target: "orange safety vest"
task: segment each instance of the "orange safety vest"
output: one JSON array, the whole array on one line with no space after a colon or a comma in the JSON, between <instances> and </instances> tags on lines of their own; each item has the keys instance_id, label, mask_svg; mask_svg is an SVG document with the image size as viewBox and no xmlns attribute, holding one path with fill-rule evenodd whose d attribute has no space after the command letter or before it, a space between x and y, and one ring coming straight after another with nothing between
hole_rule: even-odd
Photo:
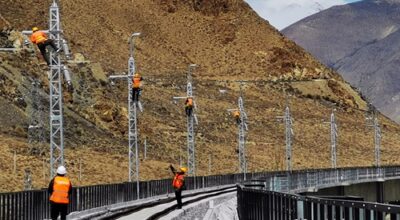
<instances>
[{"instance_id":1,"label":"orange safety vest","mask_svg":"<svg viewBox=\"0 0 400 220\"><path fill-rule=\"evenodd\" d=\"M32 43L37 44L42 43L46 41L48 39L46 34L42 31L36 31L36 32L32 34L30 40L31 38Z\"/></svg>"},{"instance_id":2,"label":"orange safety vest","mask_svg":"<svg viewBox=\"0 0 400 220\"><path fill-rule=\"evenodd\" d=\"M49 201L51 201L55 203L62 204L68 204L69 202L68 194L71 184L70 180L67 177L57 176L54 178L53 187L53 191Z\"/></svg>"},{"instance_id":3,"label":"orange safety vest","mask_svg":"<svg viewBox=\"0 0 400 220\"><path fill-rule=\"evenodd\" d=\"M183 174L179 174L177 173L174 178L173 181L173 187L176 189L181 189L184 183L184 176Z\"/></svg>"},{"instance_id":4,"label":"orange safety vest","mask_svg":"<svg viewBox=\"0 0 400 220\"><path fill-rule=\"evenodd\" d=\"M192 98L188 98L186 102L186 104L188 107L192 107L193 105L193 99Z\"/></svg>"},{"instance_id":5,"label":"orange safety vest","mask_svg":"<svg viewBox=\"0 0 400 220\"><path fill-rule=\"evenodd\" d=\"M235 111L234 110L233 115L235 118L239 118L240 116L240 112L239 111Z\"/></svg>"},{"instance_id":6,"label":"orange safety vest","mask_svg":"<svg viewBox=\"0 0 400 220\"><path fill-rule=\"evenodd\" d=\"M140 88L141 77L134 77L133 80L133 88Z\"/></svg>"}]
</instances>

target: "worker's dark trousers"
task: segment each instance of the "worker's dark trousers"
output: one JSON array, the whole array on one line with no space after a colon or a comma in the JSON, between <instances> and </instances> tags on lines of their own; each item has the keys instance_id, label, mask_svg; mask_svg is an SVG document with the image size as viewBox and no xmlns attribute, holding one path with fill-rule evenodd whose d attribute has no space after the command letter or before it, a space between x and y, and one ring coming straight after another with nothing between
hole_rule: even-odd
<instances>
[{"instance_id":1,"label":"worker's dark trousers","mask_svg":"<svg viewBox=\"0 0 400 220\"><path fill-rule=\"evenodd\" d=\"M141 89L139 88L132 88L132 100L133 102L138 101L139 101L139 97L141 94Z\"/></svg>"},{"instance_id":2,"label":"worker's dark trousers","mask_svg":"<svg viewBox=\"0 0 400 220\"><path fill-rule=\"evenodd\" d=\"M50 65L50 59L46 50L46 48L49 44L54 50L55 51L57 51L58 50L53 40L49 39L45 41L45 42L37 44L38 47L41 53L47 64L48 65Z\"/></svg>"},{"instance_id":3,"label":"worker's dark trousers","mask_svg":"<svg viewBox=\"0 0 400 220\"><path fill-rule=\"evenodd\" d=\"M182 208L182 190L175 190L175 194L177 202L178 208Z\"/></svg>"},{"instance_id":4,"label":"worker's dark trousers","mask_svg":"<svg viewBox=\"0 0 400 220\"><path fill-rule=\"evenodd\" d=\"M191 116L192 112L192 107L190 107L186 106L185 108L186 114L187 116Z\"/></svg>"},{"instance_id":5,"label":"worker's dark trousers","mask_svg":"<svg viewBox=\"0 0 400 220\"><path fill-rule=\"evenodd\" d=\"M240 118L237 118L236 121L238 125L242 122L241 121Z\"/></svg>"},{"instance_id":6,"label":"worker's dark trousers","mask_svg":"<svg viewBox=\"0 0 400 220\"><path fill-rule=\"evenodd\" d=\"M51 202L51 219L53 220L57 220L58 216L61 215L61 220L66 220L66 217L68 208L68 204L59 204Z\"/></svg>"}]
</instances>

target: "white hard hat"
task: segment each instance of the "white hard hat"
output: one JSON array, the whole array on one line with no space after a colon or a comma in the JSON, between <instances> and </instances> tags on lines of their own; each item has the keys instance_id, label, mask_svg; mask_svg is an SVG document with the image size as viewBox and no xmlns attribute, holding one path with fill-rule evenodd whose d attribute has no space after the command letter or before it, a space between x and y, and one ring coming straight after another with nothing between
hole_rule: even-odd
<instances>
[{"instance_id":1,"label":"white hard hat","mask_svg":"<svg viewBox=\"0 0 400 220\"><path fill-rule=\"evenodd\" d=\"M63 166L59 166L57 169L57 174L64 175L67 173L66 170L67 169Z\"/></svg>"}]
</instances>

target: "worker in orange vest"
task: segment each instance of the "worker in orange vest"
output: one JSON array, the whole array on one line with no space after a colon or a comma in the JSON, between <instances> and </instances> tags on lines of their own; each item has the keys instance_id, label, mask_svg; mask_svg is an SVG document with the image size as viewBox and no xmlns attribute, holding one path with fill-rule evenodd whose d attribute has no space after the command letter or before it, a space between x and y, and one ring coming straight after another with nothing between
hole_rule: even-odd
<instances>
[{"instance_id":1,"label":"worker in orange vest","mask_svg":"<svg viewBox=\"0 0 400 220\"><path fill-rule=\"evenodd\" d=\"M59 50L56 46L53 40L48 38L46 34L42 31L38 30L40 29L36 27L33 27L32 30L33 33L30 38L31 42L37 45L41 53L47 64L48 65L50 65L50 61L46 50L46 47L49 45L53 48L56 53L60 52L61 51L61 47Z\"/></svg>"},{"instance_id":2,"label":"worker in orange vest","mask_svg":"<svg viewBox=\"0 0 400 220\"><path fill-rule=\"evenodd\" d=\"M141 74L136 73L133 78L132 81L132 101L139 101L139 97L141 94L141 81L144 79L139 75Z\"/></svg>"},{"instance_id":3,"label":"worker in orange vest","mask_svg":"<svg viewBox=\"0 0 400 220\"><path fill-rule=\"evenodd\" d=\"M184 176L187 171L187 168L183 167L180 168L178 173L175 169L171 164L170 167L170 168L174 176L173 182L172 184L174 188L177 202L177 208L180 209L182 208L182 191L185 187L185 185Z\"/></svg>"},{"instance_id":4,"label":"worker in orange vest","mask_svg":"<svg viewBox=\"0 0 400 220\"><path fill-rule=\"evenodd\" d=\"M48 190L50 196L51 214L51 219L53 220L57 220L59 215L61 215L61 220L65 220L68 213L68 209L69 199L71 195L72 191L72 185L68 177L65 177L66 173L66 168L63 166L59 166L57 170L57 174L51 181L49 185Z\"/></svg>"},{"instance_id":5,"label":"worker in orange vest","mask_svg":"<svg viewBox=\"0 0 400 220\"><path fill-rule=\"evenodd\" d=\"M192 114L193 108L193 98L189 97L188 97L185 102L185 111L187 116L190 116Z\"/></svg>"},{"instance_id":6,"label":"worker in orange vest","mask_svg":"<svg viewBox=\"0 0 400 220\"><path fill-rule=\"evenodd\" d=\"M240 124L241 121L240 116L240 111L239 110L235 110L234 112L233 110L233 116L235 119L238 125L239 124Z\"/></svg>"}]
</instances>

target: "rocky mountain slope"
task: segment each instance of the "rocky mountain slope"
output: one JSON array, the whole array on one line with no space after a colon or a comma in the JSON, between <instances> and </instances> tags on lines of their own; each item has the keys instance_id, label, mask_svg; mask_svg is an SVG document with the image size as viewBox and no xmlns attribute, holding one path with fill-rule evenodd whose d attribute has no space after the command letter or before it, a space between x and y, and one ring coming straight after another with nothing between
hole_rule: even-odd
<instances>
[{"instance_id":1,"label":"rocky mountain slope","mask_svg":"<svg viewBox=\"0 0 400 220\"><path fill-rule=\"evenodd\" d=\"M186 159L186 122L182 103L173 103L172 96L185 96L187 66L191 63L200 64L193 76L198 109L199 124L196 128L196 144L198 175L208 174L208 157L212 155L212 174L237 172L237 126L225 109L236 107L239 93L239 84L234 80L248 80L243 89L245 106L249 119L249 129L247 141L248 167L250 171L284 169L284 126L276 117L282 115L288 94L294 120L293 165L295 169L310 167L329 167L329 125L322 123L328 121L332 107L336 105L339 124L340 139L338 153L338 166L354 166L371 165L373 161L373 131L365 125L366 102L340 76L320 63L302 49L284 37L256 14L247 4L239 0L184 1L164 0L110 1L102 0L64 0L61 9L64 32L71 45L76 61L68 64L72 71L75 90L73 94L65 93L66 150L65 157L69 174L77 185L127 181L127 94L125 82L116 82L114 86L106 79L109 74L126 72L128 49L127 39L132 32L141 32L142 36L136 41L135 56L138 70L145 79L142 100L145 111L139 117L140 140L148 139L148 159L141 158L141 179L155 179L169 177L168 163L178 164L180 153ZM13 53L0 53L0 105L3 110L1 114L0 139L0 190L5 191L21 189L24 169L28 168L32 170L35 187L44 187L49 177L43 177L43 159L45 174L48 157L47 146L43 146L45 155L33 154L26 141L30 101L31 80L39 79L43 86L40 96L43 103L48 106L48 90L47 67L39 63L35 54L24 49ZM18 44L18 32L37 24L46 28L47 8L51 1L31 2L16 0L12 4L0 2L0 13L4 21L1 42L8 45ZM399 142L399 126L381 115L383 135L382 164L394 164L398 162ZM13 173L13 154L15 150L17 161L17 172ZM78 180L80 160L83 168L82 179ZM228 92L220 94L220 88Z\"/></svg>"},{"instance_id":2,"label":"rocky mountain slope","mask_svg":"<svg viewBox=\"0 0 400 220\"><path fill-rule=\"evenodd\" d=\"M399 46L400 38L400 0L365 0L360 2L347 5L333 7L304 19L283 30L284 35L293 40L327 65L336 70L350 83L361 90L380 111L394 120L400 123L400 86L396 83L399 79L398 69L398 65L400 58Z\"/></svg>"}]
</instances>

